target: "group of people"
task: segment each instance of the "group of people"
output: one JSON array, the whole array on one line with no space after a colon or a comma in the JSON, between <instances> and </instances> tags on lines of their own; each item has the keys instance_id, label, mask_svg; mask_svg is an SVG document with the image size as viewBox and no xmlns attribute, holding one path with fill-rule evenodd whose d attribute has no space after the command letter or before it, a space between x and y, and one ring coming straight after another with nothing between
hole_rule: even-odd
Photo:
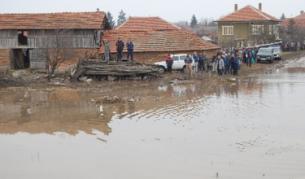
<instances>
[{"instance_id":1,"label":"group of people","mask_svg":"<svg viewBox=\"0 0 305 179\"><path fill-rule=\"evenodd\" d=\"M197 54L197 52L194 52L192 55L188 54L187 55L184 61L185 63L186 70L190 73L194 72L192 71L199 72L203 72L205 69L205 64L207 60L206 56L205 55ZM167 67L167 69L170 73L172 70L172 68L174 61L170 54L167 54L165 58L166 63ZM194 66L193 64L194 62Z\"/></svg>"},{"instance_id":2,"label":"group of people","mask_svg":"<svg viewBox=\"0 0 305 179\"><path fill-rule=\"evenodd\" d=\"M247 64L247 66L251 67L253 63L254 64L257 63L257 58L258 48L246 48L242 49L241 53L243 63Z\"/></svg>"},{"instance_id":3,"label":"group of people","mask_svg":"<svg viewBox=\"0 0 305 179\"><path fill-rule=\"evenodd\" d=\"M203 54L199 54L195 52L192 54L188 54L185 59L184 61L185 65L185 70L190 77L193 73L204 72L204 71L209 72L214 72L221 76L227 74L238 75L238 72L240 68L240 60L239 56L236 52L232 53L220 52L210 60ZM172 66L174 62L170 55L169 53L165 58L167 66L167 69L170 73L172 70Z\"/></svg>"},{"instance_id":4,"label":"group of people","mask_svg":"<svg viewBox=\"0 0 305 179\"><path fill-rule=\"evenodd\" d=\"M123 60L123 50L124 52L125 45L124 41L120 38L118 38L118 40L116 42L117 61L118 62ZM134 59L133 60L134 47L134 43L130 40L128 40L126 44L127 48L127 60L129 60L133 61ZM110 60L110 42L108 40L104 40L103 42L104 50L104 58L106 62L109 62Z\"/></svg>"},{"instance_id":5,"label":"group of people","mask_svg":"<svg viewBox=\"0 0 305 179\"><path fill-rule=\"evenodd\" d=\"M281 47L283 51L294 51L305 50L305 41L303 42L298 41L300 42L289 41L291 42L286 42L282 43Z\"/></svg>"},{"instance_id":6,"label":"group of people","mask_svg":"<svg viewBox=\"0 0 305 179\"><path fill-rule=\"evenodd\" d=\"M240 70L240 59L237 52L236 51L234 52L229 52L231 53L225 52L220 52L216 55L218 56L213 57L212 61L208 64L208 70L212 71L213 72L217 72L218 76L219 74L220 76L229 74L234 75L238 75L238 71Z\"/></svg>"}]
</instances>

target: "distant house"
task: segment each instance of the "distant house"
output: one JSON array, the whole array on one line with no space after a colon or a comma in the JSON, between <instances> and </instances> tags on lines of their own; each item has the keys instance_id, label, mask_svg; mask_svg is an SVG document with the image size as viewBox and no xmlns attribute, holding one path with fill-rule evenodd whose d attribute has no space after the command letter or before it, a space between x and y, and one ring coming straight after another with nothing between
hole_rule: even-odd
<instances>
[{"instance_id":1,"label":"distant house","mask_svg":"<svg viewBox=\"0 0 305 179\"><path fill-rule=\"evenodd\" d=\"M282 21L281 26L281 38L283 42L284 48L284 50L290 50L305 49L305 15L304 11L301 11L299 15L295 17L291 18L287 18Z\"/></svg>"},{"instance_id":2,"label":"distant house","mask_svg":"<svg viewBox=\"0 0 305 179\"><path fill-rule=\"evenodd\" d=\"M279 25L280 21L274 17L262 11L262 5L260 2L258 9L252 6L247 6L239 10L237 4L235 4L235 11L232 13L219 19L218 21L218 42L220 46L225 47L245 47L275 42L279 37Z\"/></svg>"},{"instance_id":3,"label":"distant house","mask_svg":"<svg viewBox=\"0 0 305 179\"><path fill-rule=\"evenodd\" d=\"M108 28L106 17L104 12L97 11L97 12L62 13L25 14L0 14L0 68L5 69L22 69L26 68L41 69L45 69L47 66L47 49L75 49L76 51L71 56L70 60L76 60L87 50L93 50L97 51L100 45L100 40L103 30Z\"/></svg>"},{"instance_id":4,"label":"distant house","mask_svg":"<svg viewBox=\"0 0 305 179\"><path fill-rule=\"evenodd\" d=\"M305 14L303 10L302 10L298 16L292 18L288 18L282 21L281 26L282 24L282 26L287 28L289 25L290 21L292 21L293 25L300 28L304 28L305 30Z\"/></svg>"},{"instance_id":5,"label":"distant house","mask_svg":"<svg viewBox=\"0 0 305 179\"><path fill-rule=\"evenodd\" d=\"M158 61L163 60L165 55L169 53L171 54L184 53L192 54L194 52L203 53L208 56L215 55L219 48L218 46L211 43L205 41L195 34L185 29L181 28L162 19L158 17L130 17L125 23L113 30L106 31L103 37L104 40L108 40L110 43L112 56L115 58L116 48L115 44L118 38L121 38L125 43L129 40L133 41L135 48L134 50L135 54L135 60L146 63L152 63ZM103 49L100 51L103 52ZM126 54L126 47L125 52Z\"/></svg>"}]
</instances>

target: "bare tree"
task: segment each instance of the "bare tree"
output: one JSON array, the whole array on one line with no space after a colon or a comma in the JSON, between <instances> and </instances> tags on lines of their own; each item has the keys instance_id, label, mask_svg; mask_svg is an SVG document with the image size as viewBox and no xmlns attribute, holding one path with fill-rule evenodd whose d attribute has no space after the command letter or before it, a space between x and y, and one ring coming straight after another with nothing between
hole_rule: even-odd
<instances>
[{"instance_id":1,"label":"bare tree","mask_svg":"<svg viewBox=\"0 0 305 179\"><path fill-rule=\"evenodd\" d=\"M55 30L54 36L51 43L50 48L47 49L47 51L48 77L49 81L53 75L54 77L54 74L56 70L62 63L72 57L73 57L74 53L74 50L70 48L66 48L69 46L67 43L68 42L67 37L64 30Z\"/></svg>"},{"instance_id":2,"label":"bare tree","mask_svg":"<svg viewBox=\"0 0 305 179\"><path fill-rule=\"evenodd\" d=\"M288 22L287 26L282 26L280 29L280 36L284 43L294 42L296 43L298 42L303 44L305 39L305 28L301 26L300 26L296 23L294 19L289 19Z\"/></svg>"}]
</instances>

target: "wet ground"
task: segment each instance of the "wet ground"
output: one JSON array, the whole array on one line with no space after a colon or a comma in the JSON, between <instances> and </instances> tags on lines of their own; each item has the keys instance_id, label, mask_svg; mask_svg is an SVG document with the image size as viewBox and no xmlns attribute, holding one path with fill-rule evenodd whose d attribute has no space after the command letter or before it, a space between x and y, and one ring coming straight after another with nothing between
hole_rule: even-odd
<instances>
[{"instance_id":1,"label":"wet ground","mask_svg":"<svg viewBox=\"0 0 305 179\"><path fill-rule=\"evenodd\" d=\"M46 89L37 87L12 87L0 88L0 179L52 179L56 178L73 179L97 179L101 178L114 179L157 179L187 179L219 178L230 179L255 179L259 178L278 179L305 179L305 57L297 60L292 60L265 73L251 75L238 79L227 80L221 85L219 81L205 80L161 82L119 82L107 83L101 87L87 88L50 87Z\"/></svg>"}]
</instances>

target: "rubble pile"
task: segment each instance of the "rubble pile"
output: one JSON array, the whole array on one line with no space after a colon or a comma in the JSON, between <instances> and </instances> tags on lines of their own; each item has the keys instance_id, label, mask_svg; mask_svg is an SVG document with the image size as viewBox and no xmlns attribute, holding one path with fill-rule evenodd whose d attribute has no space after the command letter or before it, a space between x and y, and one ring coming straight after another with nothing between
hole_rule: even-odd
<instances>
[{"instance_id":1,"label":"rubble pile","mask_svg":"<svg viewBox=\"0 0 305 179\"><path fill-rule=\"evenodd\" d=\"M144 64L129 62L121 62L117 63L115 62L109 63L94 61L84 60L79 62L79 63L75 69L72 74L72 80L79 80L79 78L84 76L91 77L104 78L108 80L108 79L113 78L117 79L136 78L141 77L141 79L149 77L149 78L154 77L159 77L164 71L164 69L156 65L152 65Z\"/></svg>"}]
</instances>

